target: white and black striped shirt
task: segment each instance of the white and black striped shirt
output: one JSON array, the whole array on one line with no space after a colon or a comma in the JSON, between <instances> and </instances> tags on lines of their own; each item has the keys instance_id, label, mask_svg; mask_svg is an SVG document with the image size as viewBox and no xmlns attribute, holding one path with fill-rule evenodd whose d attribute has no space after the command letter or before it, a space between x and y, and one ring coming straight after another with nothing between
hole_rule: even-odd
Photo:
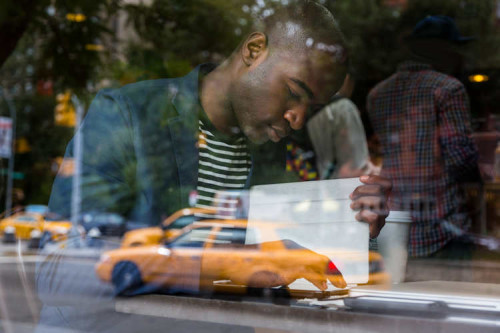
<instances>
[{"instance_id":1,"label":"white and black striped shirt","mask_svg":"<svg viewBox=\"0 0 500 333\"><path fill-rule=\"evenodd\" d=\"M216 193L228 190L236 195L238 191L244 189L246 183L251 169L251 157L248 148L246 137L242 134L230 137L218 133L213 125L207 119L199 122L199 161L197 190L198 194L196 207L205 208L214 208L220 213L221 217L230 218L234 218L237 207L237 199L230 196L217 197Z\"/></svg>"}]
</instances>

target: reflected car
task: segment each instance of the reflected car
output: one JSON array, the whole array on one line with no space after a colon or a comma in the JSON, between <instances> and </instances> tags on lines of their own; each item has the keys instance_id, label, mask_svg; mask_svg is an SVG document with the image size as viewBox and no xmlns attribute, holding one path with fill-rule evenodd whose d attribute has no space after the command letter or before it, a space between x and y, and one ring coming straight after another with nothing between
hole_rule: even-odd
<instances>
[{"instance_id":1,"label":"reflected car","mask_svg":"<svg viewBox=\"0 0 500 333\"><path fill-rule=\"evenodd\" d=\"M163 241L174 238L181 234L183 228L197 221L208 219L213 219L215 211L203 208L186 208L176 212L164 220L160 226L137 229L125 233L121 243L121 247L130 247L148 245L154 245L159 244Z\"/></svg>"},{"instance_id":2,"label":"reflected car","mask_svg":"<svg viewBox=\"0 0 500 333\"><path fill-rule=\"evenodd\" d=\"M48 206L44 205L36 204L32 204L34 205L28 205L24 207L24 211L27 213L37 213L45 215L46 214L50 211L49 210Z\"/></svg>"},{"instance_id":3,"label":"reflected car","mask_svg":"<svg viewBox=\"0 0 500 333\"><path fill-rule=\"evenodd\" d=\"M116 236L120 237L124 235L127 229L127 220L120 215L115 213L101 212L88 212L82 214L79 219L79 224L85 229L86 233L95 228L98 229L101 235L106 236Z\"/></svg>"},{"instance_id":4,"label":"reflected car","mask_svg":"<svg viewBox=\"0 0 500 333\"><path fill-rule=\"evenodd\" d=\"M244 244L248 233L258 232L252 229L247 229L246 220L233 220L232 223L196 222L183 229L183 233L172 241L160 244L117 249L103 253L95 267L98 277L102 280L113 284L117 294L125 294L134 290L147 283L163 288L184 289L192 291L212 290L215 281L228 280L234 284L256 289L285 286L300 278L305 278L321 290L326 289L326 278L335 286L342 288L346 285L341 273L329 258L305 248L290 240L273 241L256 244Z\"/></svg>"},{"instance_id":5,"label":"reflected car","mask_svg":"<svg viewBox=\"0 0 500 333\"><path fill-rule=\"evenodd\" d=\"M71 222L63 220L64 219L52 215L52 219L43 214L37 213L20 212L1 220L0 221L0 233L3 237L4 242L19 240L26 240L30 239L33 231L39 231L41 235L43 233L50 235L51 239L55 241L61 240L66 238L66 235L71 227ZM8 238L14 233L13 239Z\"/></svg>"}]
</instances>

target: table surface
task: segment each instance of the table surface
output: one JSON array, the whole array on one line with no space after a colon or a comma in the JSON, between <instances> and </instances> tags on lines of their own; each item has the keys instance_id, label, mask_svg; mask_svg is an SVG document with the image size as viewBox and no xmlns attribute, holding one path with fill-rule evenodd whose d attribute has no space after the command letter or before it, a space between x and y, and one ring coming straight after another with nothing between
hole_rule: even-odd
<instances>
[{"instance_id":1,"label":"table surface","mask_svg":"<svg viewBox=\"0 0 500 333\"><path fill-rule=\"evenodd\" d=\"M329 300L313 300L293 301L287 305L279 305L268 302L215 299L210 299L164 295L147 295L131 298L120 298L116 300L115 308L117 312L216 323L237 325L289 332L436 332L448 332L452 333L467 332L498 332L500 321L492 320L483 320L446 317L405 316L401 315L354 312L343 306L343 301L337 297Z\"/></svg>"}]
</instances>

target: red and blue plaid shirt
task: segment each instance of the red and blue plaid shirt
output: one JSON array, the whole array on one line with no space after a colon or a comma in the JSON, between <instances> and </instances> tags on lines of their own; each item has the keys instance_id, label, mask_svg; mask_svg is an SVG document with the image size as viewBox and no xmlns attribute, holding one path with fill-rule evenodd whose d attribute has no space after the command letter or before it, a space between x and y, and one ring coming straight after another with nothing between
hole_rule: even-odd
<instances>
[{"instance_id":1,"label":"red and blue plaid shirt","mask_svg":"<svg viewBox=\"0 0 500 333\"><path fill-rule=\"evenodd\" d=\"M411 210L413 221L410 231L409 246L409 255L414 257L425 256L437 251L453 238L463 233L470 225L470 218L464 208L464 197L461 185L466 176L475 171L477 160L477 149L471 137L469 106L468 98L464 87L457 79L433 70L430 65L410 61L400 64L397 72L370 91L367 103L367 107L374 129L382 144L383 160L382 175L392 180L393 188L390 207L394 210Z\"/></svg>"}]
</instances>

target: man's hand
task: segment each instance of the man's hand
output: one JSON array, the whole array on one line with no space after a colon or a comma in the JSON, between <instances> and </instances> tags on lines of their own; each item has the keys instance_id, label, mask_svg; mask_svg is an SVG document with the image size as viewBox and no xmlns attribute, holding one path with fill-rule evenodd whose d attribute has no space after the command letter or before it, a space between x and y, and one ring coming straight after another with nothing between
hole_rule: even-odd
<instances>
[{"instance_id":1,"label":"man's hand","mask_svg":"<svg viewBox=\"0 0 500 333\"><path fill-rule=\"evenodd\" d=\"M351 208L355 210L360 210L356 216L356 220L369 223L370 237L373 238L377 237L385 223L385 219L388 215L389 211L387 204L387 199L392 188L392 182L388 179L380 176L372 175L365 175L360 177L360 181L365 184L358 187L351 193L350 198L352 199Z\"/></svg>"},{"instance_id":2,"label":"man's hand","mask_svg":"<svg viewBox=\"0 0 500 333\"><path fill-rule=\"evenodd\" d=\"M259 245L263 248L267 248L260 260L260 264L273 263L266 270L253 274L248 282L248 286L263 288L275 287L290 284L296 280L302 278L306 279L322 291L328 289L327 280L331 282L336 288L345 288L347 284L342 274L335 264L327 256L318 253L300 245L294 241L287 239L283 240L264 242ZM281 260L275 261L277 255ZM287 249L283 251L283 245ZM276 254L278 250L281 254ZM236 281L230 276L231 280Z\"/></svg>"}]
</instances>

